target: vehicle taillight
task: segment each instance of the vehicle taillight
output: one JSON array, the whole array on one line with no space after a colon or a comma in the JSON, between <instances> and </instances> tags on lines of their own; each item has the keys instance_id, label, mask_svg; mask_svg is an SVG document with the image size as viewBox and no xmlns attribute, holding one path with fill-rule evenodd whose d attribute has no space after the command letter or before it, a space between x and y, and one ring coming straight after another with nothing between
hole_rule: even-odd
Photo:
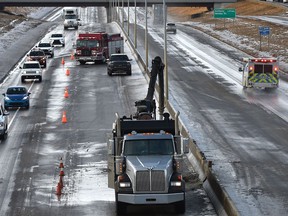
<instances>
[{"instance_id":1,"label":"vehicle taillight","mask_svg":"<svg viewBox=\"0 0 288 216\"><path fill-rule=\"evenodd\" d=\"M278 71L278 67L274 67L274 71L277 72Z\"/></svg>"},{"instance_id":2,"label":"vehicle taillight","mask_svg":"<svg viewBox=\"0 0 288 216\"><path fill-rule=\"evenodd\" d=\"M253 66L250 66L249 69L249 71L252 71L253 70Z\"/></svg>"}]
</instances>

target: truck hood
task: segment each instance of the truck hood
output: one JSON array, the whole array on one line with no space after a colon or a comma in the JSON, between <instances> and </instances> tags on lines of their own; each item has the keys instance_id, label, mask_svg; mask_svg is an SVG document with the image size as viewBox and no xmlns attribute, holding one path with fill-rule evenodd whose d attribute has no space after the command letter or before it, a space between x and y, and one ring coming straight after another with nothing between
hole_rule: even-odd
<instances>
[{"instance_id":1,"label":"truck hood","mask_svg":"<svg viewBox=\"0 0 288 216\"><path fill-rule=\"evenodd\" d=\"M168 166L171 166L173 157L172 155L147 155L143 156L127 156L126 158L127 168L130 167L134 167L132 168L138 171L140 170L155 169L160 170L164 170L168 168Z\"/></svg>"}]
</instances>

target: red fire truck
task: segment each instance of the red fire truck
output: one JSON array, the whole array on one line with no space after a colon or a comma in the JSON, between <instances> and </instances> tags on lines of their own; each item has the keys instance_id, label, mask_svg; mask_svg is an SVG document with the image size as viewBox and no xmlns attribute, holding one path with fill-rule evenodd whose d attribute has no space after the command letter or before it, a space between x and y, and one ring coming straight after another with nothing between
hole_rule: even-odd
<instances>
[{"instance_id":1,"label":"red fire truck","mask_svg":"<svg viewBox=\"0 0 288 216\"><path fill-rule=\"evenodd\" d=\"M109 58L111 54L118 53L122 53L124 52L124 48L123 37L122 38L120 34L110 34L102 32L97 32L99 33L80 33L76 41L75 48L76 48L75 55L75 59L81 63L79 64L84 64L87 62L104 62Z\"/></svg>"}]
</instances>

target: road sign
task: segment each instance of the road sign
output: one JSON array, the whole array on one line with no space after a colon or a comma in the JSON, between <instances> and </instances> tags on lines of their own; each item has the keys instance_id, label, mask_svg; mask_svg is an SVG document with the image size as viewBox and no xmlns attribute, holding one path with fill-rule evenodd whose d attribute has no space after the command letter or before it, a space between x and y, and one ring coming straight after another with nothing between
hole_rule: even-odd
<instances>
[{"instance_id":1,"label":"road sign","mask_svg":"<svg viewBox=\"0 0 288 216\"><path fill-rule=\"evenodd\" d=\"M235 18L236 16L236 10L233 8L215 8L214 11L214 18Z\"/></svg>"},{"instance_id":2,"label":"road sign","mask_svg":"<svg viewBox=\"0 0 288 216\"><path fill-rule=\"evenodd\" d=\"M260 26L259 29L259 34L263 36L266 36L270 34L270 27L266 27Z\"/></svg>"}]
</instances>

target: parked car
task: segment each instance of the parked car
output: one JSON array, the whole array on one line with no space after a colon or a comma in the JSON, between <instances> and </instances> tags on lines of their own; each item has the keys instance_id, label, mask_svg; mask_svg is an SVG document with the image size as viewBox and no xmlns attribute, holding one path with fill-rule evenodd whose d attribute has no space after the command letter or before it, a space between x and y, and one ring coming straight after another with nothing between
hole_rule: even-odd
<instances>
[{"instance_id":1,"label":"parked car","mask_svg":"<svg viewBox=\"0 0 288 216\"><path fill-rule=\"evenodd\" d=\"M27 109L29 109L30 104L29 99L29 97L31 93L27 91L26 87L22 86L10 86L12 87L8 87L5 93L3 93L4 99L4 107L6 110L10 108L11 107L23 107Z\"/></svg>"},{"instance_id":2,"label":"parked car","mask_svg":"<svg viewBox=\"0 0 288 216\"><path fill-rule=\"evenodd\" d=\"M167 23L166 26L166 32L169 33L167 32L172 32L172 33L176 34L177 31L175 23Z\"/></svg>"},{"instance_id":3,"label":"parked car","mask_svg":"<svg viewBox=\"0 0 288 216\"><path fill-rule=\"evenodd\" d=\"M60 46L64 47L65 45L65 38L63 34L61 33L54 33L56 34L51 34L50 39L50 43L51 41L52 45L56 46Z\"/></svg>"},{"instance_id":4,"label":"parked car","mask_svg":"<svg viewBox=\"0 0 288 216\"><path fill-rule=\"evenodd\" d=\"M38 79L40 83L42 80L42 69L38 61L25 61L21 67L20 66L21 72L21 82L25 82L26 79Z\"/></svg>"},{"instance_id":5,"label":"parked car","mask_svg":"<svg viewBox=\"0 0 288 216\"><path fill-rule=\"evenodd\" d=\"M107 59L107 73L110 77L113 73L118 73L122 74L131 75L131 65L130 61L131 61L126 54L121 53L119 54L112 54L110 57L110 59Z\"/></svg>"},{"instance_id":6,"label":"parked car","mask_svg":"<svg viewBox=\"0 0 288 216\"><path fill-rule=\"evenodd\" d=\"M50 56L52 59L54 56L54 46L49 42L39 42L38 46L37 46L40 50L44 51L44 52L46 56Z\"/></svg>"},{"instance_id":7,"label":"parked car","mask_svg":"<svg viewBox=\"0 0 288 216\"><path fill-rule=\"evenodd\" d=\"M1 103L0 106L0 137L1 139L5 139L7 137L8 133L8 118L9 112L7 112L3 107Z\"/></svg>"},{"instance_id":8,"label":"parked car","mask_svg":"<svg viewBox=\"0 0 288 216\"><path fill-rule=\"evenodd\" d=\"M30 51L27 55L27 60L32 61L38 61L40 63L41 67L42 67L46 68L47 64L47 57L43 50L39 49L34 49Z\"/></svg>"}]
</instances>

